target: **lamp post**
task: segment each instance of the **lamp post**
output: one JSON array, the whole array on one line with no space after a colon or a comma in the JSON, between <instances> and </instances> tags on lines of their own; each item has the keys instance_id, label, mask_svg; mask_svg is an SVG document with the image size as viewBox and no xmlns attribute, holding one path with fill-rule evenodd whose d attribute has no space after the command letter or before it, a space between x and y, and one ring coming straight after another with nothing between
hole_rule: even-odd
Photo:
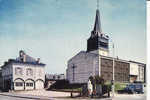
<instances>
[{"instance_id":1,"label":"lamp post","mask_svg":"<svg viewBox=\"0 0 150 100\"><path fill-rule=\"evenodd\" d=\"M115 57L114 59L115 55L114 44L113 42L113 48L112 46L113 52L113 96L114 98L115 88L115 83L114 85L115 81L115 67L114 69L115 65Z\"/></svg>"},{"instance_id":2,"label":"lamp post","mask_svg":"<svg viewBox=\"0 0 150 100\"><path fill-rule=\"evenodd\" d=\"M113 37L109 38L111 40L112 44L112 53L113 61L112 68L113 66L112 71L112 97L114 97L115 91L115 45L112 38Z\"/></svg>"}]
</instances>

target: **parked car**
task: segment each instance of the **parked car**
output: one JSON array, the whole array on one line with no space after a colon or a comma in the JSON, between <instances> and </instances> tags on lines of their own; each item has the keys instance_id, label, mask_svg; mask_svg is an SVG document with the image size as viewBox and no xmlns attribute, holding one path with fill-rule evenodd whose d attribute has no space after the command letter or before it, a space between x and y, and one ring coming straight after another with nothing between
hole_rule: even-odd
<instances>
[{"instance_id":1,"label":"parked car","mask_svg":"<svg viewBox=\"0 0 150 100\"><path fill-rule=\"evenodd\" d=\"M122 90L118 90L118 93L126 93L130 94L137 93L144 93L143 89L144 91L143 86L143 84L138 84L140 83L136 84L129 84Z\"/></svg>"},{"instance_id":2,"label":"parked car","mask_svg":"<svg viewBox=\"0 0 150 100\"><path fill-rule=\"evenodd\" d=\"M135 84L135 90L133 90L137 93L144 93L144 85L142 84Z\"/></svg>"}]
</instances>

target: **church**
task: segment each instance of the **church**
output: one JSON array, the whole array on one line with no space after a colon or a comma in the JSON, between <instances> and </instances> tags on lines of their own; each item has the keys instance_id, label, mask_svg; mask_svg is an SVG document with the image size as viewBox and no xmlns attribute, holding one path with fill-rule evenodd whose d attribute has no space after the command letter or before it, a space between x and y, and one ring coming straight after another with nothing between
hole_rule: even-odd
<instances>
[{"instance_id":1,"label":"church","mask_svg":"<svg viewBox=\"0 0 150 100\"><path fill-rule=\"evenodd\" d=\"M146 64L133 61L129 61L117 58L111 57L109 55L109 37L107 34L103 33L101 28L100 13L99 9L97 7L96 13L95 22L93 30L91 31L91 35L87 41L87 50L85 51L81 51L69 60L68 63L66 71L66 77L68 81L72 84L78 84L87 83L90 76L94 76L97 75L101 76L107 81L111 82L113 79L113 59L114 61L114 66L115 72L114 70L115 76L114 74L115 80L115 82L126 82L124 83L132 82L136 81L145 82L145 74Z\"/></svg>"},{"instance_id":2,"label":"church","mask_svg":"<svg viewBox=\"0 0 150 100\"><path fill-rule=\"evenodd\" d=\"M2 89L6 91L11 90L27 90L42 89L44 88L45 78L45 64L41 63L39 58L36 59L28 55L22 50L20 50L19 55L20 56L15 59L10 59L6 62L4 64L1 68L2 68Z\"/></svg>"}]
</instances>

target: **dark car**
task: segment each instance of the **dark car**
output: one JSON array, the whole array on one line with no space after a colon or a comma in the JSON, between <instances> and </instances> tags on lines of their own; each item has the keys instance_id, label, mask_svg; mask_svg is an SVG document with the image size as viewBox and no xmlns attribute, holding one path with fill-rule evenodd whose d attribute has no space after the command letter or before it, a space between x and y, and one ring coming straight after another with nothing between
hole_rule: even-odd
<instances>
[{"instance_id":1,"label":"dark car","mask_svg":"<svg viewBox=\"0 0 150 100\"><path fill-rule=\"evenodd\" d=\"M133 90L137 93L144 93L143 88L144 86L141 84L135 84L135 89Z\"/></svg>"},{"instance_id":2,"label":"dark car","mask_svg":"<svg viewBox=\"0 0 150 100\"><path fill-rule=\"evenodd\" d=\"M118 93L126 93L130 94L137 93L144 93L143 90L143 85L141 84L129 84L126 86L127 87L122 90L118 90Z\"/></svg>"}]
</instances>

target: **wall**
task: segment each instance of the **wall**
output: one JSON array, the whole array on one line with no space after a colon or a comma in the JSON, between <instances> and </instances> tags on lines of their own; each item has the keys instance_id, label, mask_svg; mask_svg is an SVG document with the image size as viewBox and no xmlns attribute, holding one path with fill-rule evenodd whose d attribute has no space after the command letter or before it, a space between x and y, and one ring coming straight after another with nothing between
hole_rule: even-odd
<instances>
[{"instance_id":1,"label":"wall","mask_svg":"<svg viewBox=\"0 0 150 100\"><path fill-rule=\"evenodd\" d=\"M145 65L143 64L138 63L134 62L130 62L130 75L136 75L137 77L136 81L139 81L144 82L144 79L145 75L144 77L145 72L144 74L144 69Z\"/></svg>"},{"instance_id":2,"label":"wall","mask_svg":"<svg viewBox=\"0 0 150 100\"><path fill-rule=\"evenodd\" d=\"M130 75L138 75L139 73L139 65L135 63L130 63Z\"/></svg>"},{"instance_id":3,"label":"wall","mask_svg":"<svg viewBox=\"0 0 150 100\"><path fill-rule=\"evenodd\" d=\"M29 64L31 65L27 64L13 64L13 80L15 83L15 79L20 78L23 80L24 80L25 84L25 86L26 86L26 82L29 82L29 80L33 82L35 84L36 84L37 81L38 83L39 81L36 80L40 80L39 79L44 81L42 82L43 84L39 83L41 84L39 84L37 83L38 88L39 87L41 86L43 88L44 85L45 79L45 70L43 69L45 69L42 65L42 67L38 65L33 65ZM15 68L17 68L18 67L22 69L22 74L18 75L15 74ZM26 70L29 68L31 68L33 72L33 75L27 75ZM34 85L32 88L31 86L29 87L30 86L24 88L27 89L34 89ZM35 85L35 89L36 89L36 85Z\"/></svg>"},{"instance_id":4,"label":"wall","mask_svg":"<svg viewBox=\"0 0 150 100\"><path fill-rule=\"evenodd\" d=\"M115 71L115 81L118 82L129 82L129 63L125 61L117 59L115 59L115 67L114 65ZM103 74L101 74L103 78L107 81L111 81L113 78L113 59L108 57L102 57L101 60L101 73Z\"/></svg>"},{"instance_id":5,"label":"wall","mask_svg":"<svg viewBox=\"0 0 150 100\"><path fill-rule=\"evenodd\" d=\"M97 56L94 54L92 54L84 52L81 52L79 53L70 60L68 61L67 74L67 79L68 79L70 83L87 83L89 77L93 75L99 75L99 65L98 56ZM74 70L75 74L74 75L74 81L73 78L73 67L72 69L73 64L77 67Z\"/></svg>"}]
</instances>

